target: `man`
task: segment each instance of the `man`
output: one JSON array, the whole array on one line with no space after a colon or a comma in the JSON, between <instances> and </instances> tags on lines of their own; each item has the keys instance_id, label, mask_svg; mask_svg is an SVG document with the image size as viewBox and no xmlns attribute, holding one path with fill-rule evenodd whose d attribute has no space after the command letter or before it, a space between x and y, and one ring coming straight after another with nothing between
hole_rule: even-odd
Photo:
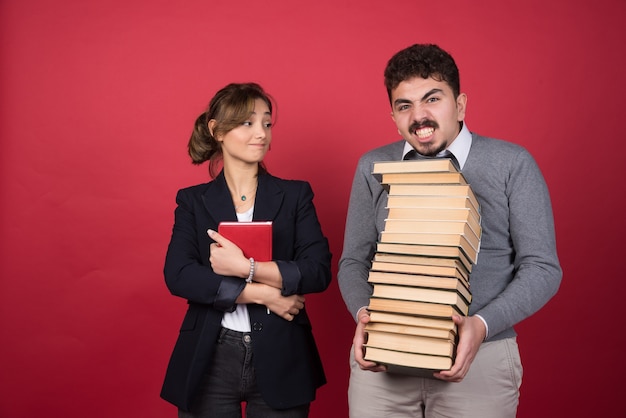
<instances>
[{"instance_id":1,"label":"man","mask_svg":"<svg viewBox=\"0 0 626 418\"><path fill-rule=\"evenodd\" d=\"M460 90L458 69L452 57L438 46L417 44L400 51L391 58L385 70L385 82L391 106L391 115L403 139L370 151L360 158L353 182L347 218L343 253L339 265L338 280L344 301L357 322L351 355L349 403L351 417L516 417L522 373L514 325L538 311L558 290L562 275L556 251L553 219L550 199L544 179L532 156L521 146L471 133L464 121L467 98ZM368 304L373 288L367 281L372 258L387 215L387 193L372 172L373 162L399 160L415 157L433 157L451 153L477 197L481 206L482 238L480 251L470 279L473 298L468 317L454 316L459 336L456 359L451 369L433 374L433 378L387 373L384 366L364 360L363 345L366 338L364 328L369 319Z\"/></svg>"}]
</instances>

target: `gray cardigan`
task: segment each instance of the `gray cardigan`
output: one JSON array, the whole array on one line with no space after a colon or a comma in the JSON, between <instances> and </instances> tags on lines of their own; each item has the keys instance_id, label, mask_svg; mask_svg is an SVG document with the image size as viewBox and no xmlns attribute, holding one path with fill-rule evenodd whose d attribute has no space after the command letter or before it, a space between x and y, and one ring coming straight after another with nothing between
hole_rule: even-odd
<instances>
[{"instance_id":1,"label":"gray cardigan","mask_svg":"<svg viewBox=\"0 0 626 418\"><path fill-rule=\"evenodd\" d=\"M514 325L538 311L558 290L562 276L556 250L553 216L549 194L543 177L534 159L524 148L512 143L472 134L472 143L468 157L462 171L479 200L483 232L479 256L469 279L473 297L469 315L479 314L487 323L489 328L488 341L515 336ZM345 231L343 252L339 264L338 281L343 298L349 310L355 316L360 307L367 306L373 289L367 279L377 240L384 227L384 221L387 216L387 194L376 177L372 174L373 162L400 160L404 144L403 139L368 152L360 158L353 181Z\"/></svg>"}]
</instances>

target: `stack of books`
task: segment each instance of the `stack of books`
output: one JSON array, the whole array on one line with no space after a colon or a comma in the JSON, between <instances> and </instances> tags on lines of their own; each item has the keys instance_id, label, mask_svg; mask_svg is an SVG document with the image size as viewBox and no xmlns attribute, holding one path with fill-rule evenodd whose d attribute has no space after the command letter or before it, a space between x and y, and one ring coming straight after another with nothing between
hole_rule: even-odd
<instances>
[{"instance_id":1,"label":"stack of books","mask_svg":"<svg viewBox=\"0 0 626 418\"><path fill-rule=\"evenodd\" d=\"M452 320L452 314L467 316L472 297L469 285L470 274L479 252L481 236L480 210L476 197L463 175L449 159L435 159L375 163L373 173L381 177L381 182L388 192L388 217L374 256L368 280L374 287L369 306L370 320L366 327L365 359L387 365L388 370L419 375L431 375L435 371L450 369L454 361L458 339L456 326Z\"/></svg>"}]
</instances>

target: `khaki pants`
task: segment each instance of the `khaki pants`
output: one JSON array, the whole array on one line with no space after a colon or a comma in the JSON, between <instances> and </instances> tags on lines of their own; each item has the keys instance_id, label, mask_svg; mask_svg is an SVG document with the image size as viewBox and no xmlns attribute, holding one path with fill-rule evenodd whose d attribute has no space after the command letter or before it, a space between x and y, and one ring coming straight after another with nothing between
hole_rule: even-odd
<instances>
[{"instance_id":1,"label":"khaki pants","mask_svg":"<svg viewBox=\"0 0 626 418\"><path fill-rule=\"evenodd\" d=\"M462 382L452 383L434 379L382 372L362 371L354 360L352 349L350 358L351 372L348 395L349 399L350 417L357 418L385 418L390 417L413 418L441 418L445 417L464 418L512 418L516 416L523 370L521 364L518 346L514 337L501 340L483 343L468 373Z\"/></svg>"}]
</instances>

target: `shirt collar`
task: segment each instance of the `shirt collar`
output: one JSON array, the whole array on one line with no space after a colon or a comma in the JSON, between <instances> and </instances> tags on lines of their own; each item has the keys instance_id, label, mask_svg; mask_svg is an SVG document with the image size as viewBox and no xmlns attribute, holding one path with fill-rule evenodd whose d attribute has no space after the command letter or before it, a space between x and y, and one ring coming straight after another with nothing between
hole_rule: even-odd
<instances>
[{"instance_id":1,"label":"shirt collar","mask_svg":"<svg viewBox=\"0 0 626 418\"><path fill-rule=\"evenodd\" d=\"M447 149L448 151L452 153L457 160L460 168L462 170L467 159L472 141L472 137L466 123L462 122L462 127L460 132ZM406 140L405 142L402 157L403 157L414 148L410 145Z\"/></svg>"}]
</instances>

